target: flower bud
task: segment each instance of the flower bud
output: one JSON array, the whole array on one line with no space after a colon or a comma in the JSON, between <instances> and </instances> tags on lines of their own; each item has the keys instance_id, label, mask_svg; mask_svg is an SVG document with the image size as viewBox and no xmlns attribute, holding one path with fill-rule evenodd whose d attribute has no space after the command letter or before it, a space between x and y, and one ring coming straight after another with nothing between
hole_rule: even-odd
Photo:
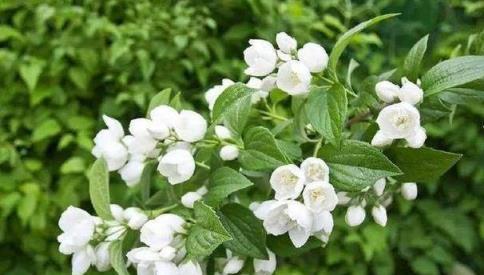
<instances>
[{"instance_id":1,"label":"flower bud","mask_svg":"<svg viewBox=\"0 0 484 275\"><path fill-rule=\"evenodd\" d=\"M412 182L402 183L401 190L402 196L407 200L415 200L417 196L418 193L418 189L416 183Z\"/></svg>"},{"instance_id":2,"label":"flower bud","mask_svg":"<svg viewBox=\"0 0 484 275\"><path fill-rule=\"evenodd\" d=\"M375 90L378 97L379 98L386 103L390 103L394 102L394 101L398 95L399 90L400 90L399 86L394 84L389 81L379 81L375 86Z\"/></svg>"},{"instance_id":3,"label":"flower bud","mask_svg":"<svg viewBox=\"0 0 484 275\"><path fill-rule=\"evenodd\" d=\"M227 161L233 160L237 158L239 154L239 150L237 146L235 145L229 144L231 145L226 145L222 147L219 154L222 160Z\"/></svg>"},{"instance_id":4,"label":"flower bud","mask_svg":"<svg viewBox=\"0 0 484 275\"><path fill-rule=\"evenodd\" d=\"M276 42L279 48L283 53L290 54L291 52L296 50L297 46L297 41L286 33L285 32L281 32L276 35Z\"/></svg>"},{"instance_id":5,"label":"flower bud","mask_svg":"<svg viewBox=\"0 0 484 275\"><path fill-rule=\"evenodd\" d=\"M103 242L99 244L98 244L95 249L96 258L95 265L98 271L100 272L104 272L108 270L111 266L110 260L109 247L110 243L108 242Z\"/></svg>"},{"instance_id":6,"label":"flower bud","mask_svg":"<svg viewBox=\"0 0 484 275\"><path fill-rule=\"evenodd\" d=\"M393 140L392 138L388 138L380 129L375 135L371 141L371 145L377 147L384 147L392 144Z\"/></svg>"},{"instance_id":7,"label":"flower bud","mask_svg":"<svg viewBox=\"0 0 484 275\"><path fill-rule=\"evenodd\" d=\"M386 226L387 220L387 215L386 208L381 205L377 205L372 208L372 215L375 222L383 227Z\"/></svg>"},{"instance_id":8,"label":"flower bud","mask_svg":"<svg viewBox=\"0 0 484 275\"><path fill-rule=\"evenodd\" d=\"M148 220L148 218L146 214L144 214L142 210L136 207L130 207L124 210L124 217L127 222L128 226L129 227L134 230L137 230L141 228Z\"/></svg>"},{"instance_id":9,"label":"flower bud","mask_svg":"<svg viewBox=\"0 0 484 275\"><path fill-rule=\"evenodd\" d=\"M227 127L221 125L217 125L216 127L215 125L215 133L218 138L223 140L228 139L229 139L233 136L232 135L230 131Z\"/></svg>"},{"instance_id":10,"label":"flower bud","mask_svg":"<svg viewBox=\"0 0 484 275\"><path fill-rule=\"evenodd\" d=\"M235 274L237 273L243 268L244 264L244 260L240 258L237 256L231 256L228 261L225 265L223 270L223 274Z\"/></svg>"},{"instance_id":11,"label":"flower bud","mask_svg":"<svg viewBox=\"0 0 484 275\"><path fill-rule=\"evenodd\" d=\"M143 170L145 165L142 162L134 160L130 160L126 165L119 170L121 177L126 183L129 187L136 186L134 185L138 184L141 178Z\"/></svg>"},{"instance_id":12,"label":"flower bud","mask_svg":"<svg viewBox=\"0 0 484 275\"><path fill-rule=\"evenodd\" d=\"M160 158L160 161L158 166L158 170L163 176L167 177L169 183L173 185L181 183L186 181L191 178L194 173L195 169L195 161L192 155L188 151L181 149L176 149L169 152L165 155Z\"/></svg>"},{"instance_id":13,"label":"flower bud","mask_svg":"<svg viewBox=\"0 0 484 275\"><path fill-rule=\"evenodd\" d=\"M202 197L199 193L195 192L188 192L181 197L181 201L183 205L184 206L188 208L193 208L195 202L201 199Z\"/></svg>"},{"instance_id":14,"label":"flower bud","mask_svg":"<svg viewBox=\"0 0 484 275\"><path fill-rule=\"evenodd\" d=\"M323 71L327 66L329 58L325 50L321 45L314 43L306 43L300 50L299 48L297 55L299 60L304 63L304 65L308 68L311 73L317 73Z\"/></svg>"},{"instance_id":15,"label":"flower bud","mask_svg":"<svg viewBox=\"0 0 484 275\"><path fill-rule=\"evenodd\" d=\"M358 205L359 206L352 206L348 207L345 217L345 221L348 225L353 227L356 226L360 225L364 220L366 215L365 211L363 207Z\"/></svg>"},{"instance_id":16,"label":"flower bud","mask_svg":"<svg viewBox=\"0 0 484 275\"><path fill-rule=\"evenodd\" d=\"M402 87L399 89L398 94L399 99L403 102L406 102L410 104L414 105L422 101L423 99L423 92L421 88L406 78L402 78Z\"/></svg>"},{"instance_id":17,"label":"flower bud","mask_svg":"<svg viewBox=\"0 0 484 275\"><path fill-rule=\"evenodd\" d=\"M166 125L169 129L174 127L174 123L178 120L179 113L175 109L170 106L166 105L161 105L156 107L150 111L149 116L155 125L160 124Z\"/></svg>"},{"instance_id":18,"label":"flower bud","mask_svg":"<svg viewBox=\"0 0 484 275\"><path fill-rule=\"evenodd\" d=\"M199 114L195 112L188 110L184 110L180 112L179 117L174 126L174 129L179 138L187 142L195 142L203 139L207 129L207 123L205 119Z\"/></svg>"},{"instance_id":19,"label":"flower bud","mask_svg":"<svg viewBox=\"0 0 484 275\"><path fill-rule=\"evenodd\" d=\"M275 255L272 251L268 250L267 251L270 259L266 260L254 259L253 263L254 267L254 271L256 275L261 274L268 275L273 274L276 268L277 262L276 256Z\"/></svg>"},{"instance_id":20,"label":"flower bud","mask_svg":"<svg viewBox=\"0 0 484 275\"><path fill-rule=\"evenodd\" d=\"M244 50L244 59L249 67L244 71L246 75L259 76L264 76L271 73L275 69L277 60L276 50L274 48L272 44L267 41L259 39L252 39L248 41L251 46Z\"/></svg>"},{"instance_id":21,"label":"flower bud","mask_svg":"<svg viewBox=\"0 0 484 275\"><path fill-rule=\"evenodd\" d=\"M386 184L386 179L384 178L380 178L382 179L377 180L373 186L374 191L377 196L379 196L383 195Z\"/></svg>"}]
</instances>

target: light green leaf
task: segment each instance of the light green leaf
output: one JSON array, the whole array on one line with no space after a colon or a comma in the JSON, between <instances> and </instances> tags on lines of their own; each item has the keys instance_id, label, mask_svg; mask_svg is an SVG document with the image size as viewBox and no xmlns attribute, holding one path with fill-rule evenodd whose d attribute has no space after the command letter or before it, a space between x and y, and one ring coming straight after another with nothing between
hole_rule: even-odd
<instances>
[{"instance_id":1,"label":"light green leaf","mask_svg":"<svg viewBox=\"0 0 484 275\"><path fill-rule=\"evenodd\" d=\"M252 211L236 203L232 203L224 206L220 211L221 221L232 237L232 240L225 242L224 245L229 249L239 255L262 259L267 259L266 240L266 234L264 229L260 220L255 217Z\"/></svg>"},{"instance_id":2,"label":"light green leaf","mask_svg":"<svg viewBox=\"0 0 484 275\"><path fill-rule=\"evenodd\" d=\"M330 182L338 188L345 191L359 191L366 187L374 184L376 180L384 177L393 176L401 174L400 169L394 164L381 152L367 143L354 140L345 140L340 148L330 145L323 146L319 152L318 156L328 163L330 170Z\"/></svg>"},{"instance_id":3,"label":"light green leaf","mask_svg":"<svg viewBox=\"0 0 484 275\"><path fill-rule=\"evenodd\" d=\"M86 170L85 163L84 159L80 157L72 157L62 164L60 170L62 174L79 173L83 172Z\"/></svg>"},{"instance_id":4,"label":"light green leaf","mask_svg":"<svg viewBox=\"0 0 484 275\"><path fill-rule=\"evenodd\" d=\"M385 152L388 157L402 170L403 174L395 178L403 182L431 182L436 180L454 165L460 159L462 155L428 148L421 148L417 149L400 147L394 147Z\"/></svg>"},{"instance_id":5,"label":"light green leaf","mask_svg":"<svg viewBox=\"0 0 484 275\"><path fill-rule=\"evenodd\" d=\"M196 220L196 224L190 228L186 243L186 247L188 254L194 257L202 257L210 255L220 244L231 239L230 235L224 227L216 213L211 207L202 202L199 201L194 204L194 211Z\"/></svg>"},{"instance_id":6,"label":"light green leaf","mask_svg":"<svg viewBox=\"0 0 484 275\"><path fill-rule=\"evenodd\" d=\"M289 162L286 156L282 151L271 132L266 128L258 126L260 127L254 127L248 130L244 137L245 148L241 151L238 159L242 167L248 170L270 170Z\"/></svg>"},{"instance_id":7,"label":"light green leaf","mask_svg":"<svg viewBox=\"0 0 484 275\"><path fill-rule=\"evenodd\" d=\"M47 119L35 128L32 134L32 142L37 142L59 134L61 130L61 127L59 123L54 119Z\"/></svg>"},{"instance_id":8,"label":"light green leaf","mask_svg":"<svg viewBox=\"0 0 484 275\"><path fill-rule=\"evenodd\" d=\"M218 169L211 175L210 179L210 183L208 188L208 192L204 198L205 202L210 205L216 206L231 194L240 190L248 187L254 184L244 176L231 168L227 167L223 167Z\"/></svg>"},{"instance_id":9,"label":"light green leaf","mask_svg":"<svg viewBox=\"0 0 484 275\"><path fill-rule=\"evenodd\" d=\"M31 61L25 64L20 65L19 70L20 75L22 79L23 79L30 91L34 90L37 84L40 75L44 66L44 62L40 60L36 59L32 59Z\"/></svg>"},{"instance_id":10,"label":"light green leaf","mask_svg":"<svg viewBox=\"0 0 484 275\"><path fill-rule=\"evenodd\" d=\"M10 26L6 25L0 25L0 42L6 41L7 40L11 38L20 39L24 38L23 37L22 34L15 29Z\"/></svg>"},{"instance_id":11,"label":"light green leaf","mask_svg":"<svg viewBox=\"0 0 484 275\"><path fill-rule=\"evenodd\" d=\"M459 86L479 79L484 78L484 56L463 56L441 62L430 69L422 78L422 87L425 93L425 96L429 96L443 91L447 89Z\"/></svg>"},{"instance_id":12,"label":"light green leaf","mask_svg":"<svg viewBox=\"0 0 484 275\"><path fill-rule=\"evenodd\" d=\"M99 217L106 220L111 220L112 218L110 207L109 179L109 173L106 162L103 158L98 158L94 163L90 171L89 176L89 191L91 202L95 210Z\"/></svg>"},{"instance_id":13,"label":"light green leaf","mask_svg":"<svg viewBox=\"0 0 484 275\"><path fill-rule=\"evenodd\" d=\"M147 114L148 116L151 110L152 110L156 107L162 105L168 105L170 102L171 94L172 90L169 88L163 90L154 96L151 100L148 108Z\"/></svg>"},{"instance_id":14,"label":"light green leaf","mask_svg":"<svg viewBox=\"0 0 484 275\"><path fill-rule=\"evenodd\" d=\"M225 89L215 102L212 113L212 121L215 123L219 123L224 119L228 127L241 134L246 124L249 116L251 105L251 96L257 90L252 89L241 83L237 83Z\"/></svg>"},{"instance_id":15,"label":"light green leaf","mask_svg":"<svg viewBox=\"0 0 484 275\"><path fill-rule=\"evenodd\" d=\"M334 46L332 51L329 57L328 67L332 73L336 76L336 67L341 56L343 52L350 42L355 35L359 33L365 29L378 23L383 20L394 17L400 14L397 13L393 13L395 14L390 14L382 15L361 23L346 32L339 38Z\"/></svg>"},{"instance_id":16,"label":"light green leaf","mask_svg":"<svg viewBox=\"0 0 484 275\"><path fill-rule=\"evenodd\" d=\"M428 39L429 35L426 35L418 41L411 49L407 55L404 61L403 68L405 76L412 80L416 80L420 67L421 62L425 54L427 47Z\"/></svg>"},{"instance_id":17,"label":"light green leaf","mask_svg":"<svg viewBox=\"0 0 484 275\"><path fill-rule=\"evenodd\" d=\"M306 106L306 115L314 129L320 133L327 140L334 145L339 144L346 119L348 100L347 102L346 92L343 86L339 84L335 84L329 89L321 87L314 87L310 92Z\"/></svg>"},{"instance_id":18,"label":"light green leaf","mask_svg":"<svg viewBox=\"0 0 484 275\"><path fill-rule=\"evenodd\" d=\"M116 240L111 243L109 247L109 252L111 265L118 275L129 275L129 273L127 269L127 266L124 259L123 246L123 240Z\"/></svg>"},{"instance_id":19,"label":"light green leaf","mask_svg":"<svg viewBox=\"0 0 484 275\"><path fill-rule=\"evenodd\" d=\"M452 88L444 91L439 94L440 99L451 104L460 104L464 105L467 104L484 103L484 91L477 90L465 88Z\"/></svg>"}]
</instances>

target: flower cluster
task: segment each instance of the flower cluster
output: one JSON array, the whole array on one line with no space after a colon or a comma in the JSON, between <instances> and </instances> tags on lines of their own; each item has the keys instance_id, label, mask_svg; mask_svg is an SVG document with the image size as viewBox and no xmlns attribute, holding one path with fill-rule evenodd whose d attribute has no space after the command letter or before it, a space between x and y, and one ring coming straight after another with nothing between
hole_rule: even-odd
<instances>
[{"instance_id":1,"label":"flower cluster","mask_svg":"<svg viewBox=\"0 0 484 275\"><path fill-rule=\"evenodd\" d=\"M402 86L400 87L388 81L382 81L377 83L375 87L376 93L379 98L386 103L391 104L381 110L376 120L379 130L372 139L371 144L378 147L390 145L396 139L405 139L409 147L415 148L419 148L423 146L426 139L426 133L424 128L420 124L420 113L414 105L420 103L423 99L423 91L418 85L413 83L406 78L402 78ZM392 104L398 98L401 102Z\"/></svg>"},{"instance_id":2,"label":"flower cluster","mask_svg":"<svg viewBox=\"0 0 484 275\"><path fill-rule=\"evenodd\" d=\"M63 212L59 220L59 226L62 232L57 238L60 244L59 251L63 254L68 255L72 255L72 274L84 274L92 264L99 271L107 271L110 267L109 245L114 241L123 238L128 228L135 230L139 229L148 219L146 215L138 208L132 207L124 209L117 205L111 205L111 210L113 214L114 220L105 221L98 217L92 215L81 209L70 206Z\"/></svg>"},{"instance_id":3,"label":"flower cluster","mask_svg":"<svg viewBox=\"0 0 484 275\"><path fill-rule=\"evenodd\" d=\"M329 182L329 168L323 160L311 157L304 160L299 167L293 164L281 166L274 170L270 178L270 183L272 188L275 192L275 199L262 202L260 205L252 205L252 209L257 217L263 221L263 226L268 233L276 236L288 233L291 240L295 247L300 247L305 244L311 235L315 236L326 243L333 228L333 218L331 213L335 208L338 202L338 198L334 188ZM302 202L297 199L302 195Z\"/></svg>"},{"instance_id":4,"label":"flower cluster","mask_svg":"<svg viewBox=\"0 0 484 275\"><path fill-rule=\"evenodd\" d=\"M186 233L186 221L180 216L173 214L163 214L149 221L144 224L140 231L140 241L145 245L131 250L127 254L128 260L135 265L138 274L167 274L182 275L186 274L195 275L202 275L202 269L199 263L195 261L185 259L186 253L185 245Z\"/></svg>"},{"instance_id":5,"label":"flower cluster","mask_svg":"<svg viewBox=\"0 0 484 275\"><path fill-rule=\"evenodd\" d=\"M105 115L103 117L107 127L99 132L94 139L95 145L92 152L97 158L105 158L109 171L118 171L128 186L135 186L140 180L147 159L159 159L158 171L172 184L176 184L184 182L191 178L195 170L195 162L193 156L192 143L199 141L204 137L207 130L207 121L199 114L189 110L183 110L179 112L170 106L162 105L153 109L149 114L149 118L139 118L131 120L129 127L129 135L125 135L120 122Z\"/></svg>"}]
</instances>

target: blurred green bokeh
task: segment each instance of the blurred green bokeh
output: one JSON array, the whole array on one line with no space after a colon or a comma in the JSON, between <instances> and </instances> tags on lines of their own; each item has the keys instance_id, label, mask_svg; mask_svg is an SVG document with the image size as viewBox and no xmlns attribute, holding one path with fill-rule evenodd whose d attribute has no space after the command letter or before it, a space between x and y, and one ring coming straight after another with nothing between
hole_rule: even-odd
<instances>
[{"instance_id":1,"label":"blurred green bokeh","mask_svg":"<svg viewBox=\"0 0 484 275\"><path fill-rule=\"evenodd\" d=\"M429 48L424 60L426 69L440 60L467 53L484 55L484 14L484 2L480 0L328 0L282 1L272 0L168 1L92 0L36 1L2 0L0 4L0 274L66 274L70 272L69 259L57 252L58 216L70 204L90 209L85 172L93 160L90 152L93 137L102 124L99 117L104 113L120 118L124 123L143 114L151 97L159 90L169 87L181 92L194 108L207 112L202 93L225 77L235 80L245 80L242 53L250 38L263 38L273 41L277 32L285 31L295 36L301 44L308 41L319 42L329 51L339 35L361 21L389 12L402 12L401 16L381 24L357 36L345 54L346 62L353 58L362 65L353 73L356 82L370 74L379 74L401 64L406 53L417 40L430 32ZM279 260L277 275L334 274L484 274L484 104L479 102L453 107L454 118L425 123L430 137L428 143L436 148L465 154L462 160L438 182L420 186L418 200L412 203L396 198L390 210L389 225L383 229L370 222L355 230L349 230L341 220L345 213L337 212L336 228L327 247ZM118 184L119 192L125 192L124 184Z\"/></svg>"}]
</instances>

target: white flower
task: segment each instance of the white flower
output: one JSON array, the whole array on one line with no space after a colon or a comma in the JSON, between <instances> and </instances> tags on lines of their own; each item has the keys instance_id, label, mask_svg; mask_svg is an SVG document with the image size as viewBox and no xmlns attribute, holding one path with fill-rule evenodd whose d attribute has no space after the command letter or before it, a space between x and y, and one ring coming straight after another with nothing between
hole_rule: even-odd
<instances>
[{"instance_id":1,"label":"white flower","mask_svg":"<svg viewBox=\"0 0 484 275\"><path fill-rule=\"evenodd\" d=\"M102 242L96 246L95 251L96 258L95 265L98 271L103 272L109 270L111 266L110 260L109 247L110 243L108 242Z\"/></svg>"},{"instance_id":2,"label":"white flower","mask_svg":"<svg viewBox=\"0 0 484 275\"><path fill-rule=\"evenodd\" d=\"M201 199L203 195L205 195L207 192L208 191L206 187L204 186L203 186L194 192L188 192L181 197L181 201L184 206L188 208L193 208L195 202Z\"/></svg>"},{"instance_id":3,"label":"white flower","mask_svg":"<svg viewBox=\"0 0 484 275\"><path fill-rule=\"evenodd\" d=\"M179 113L173 108L171 106L165 105L161 105L156 107L150 111L149 115L153 123L152 124L148 130L153 134L153 132L155 133L162 128L164 128L162 125L166 126L167 128L171 129L174 127L174 123L178 120Z\"/></svg>"},{"instance_id":4,"label":"white flower","mask_svg":"<svg viewBox=\"0 0 484 275\"><path fill-rule=\"evenodd\" d=\"M159 250L170 245L174 239L176 233L184 233L185 220L179 216L172 214L162 214L156 218L145 223L142 227L140 231L140 241L147 245L151 248Z\"/></svg>"},{"instance_id":5,"label":"white flower","mask_svg":"<svg viewBox=\"0 0 484 275\"><path fill-rule=\"evenodd\" d=\"M140 247L132 249L126 255L129 261L137 266L138 274L146 274L141 271L154 270L154 266L156 262L167 262L171 261L174 257L176 251L172 246L168 246L160 250L155 249L148 247Z\"/></svg>"},{"instance_id":6,"label":"white flower","mask_svg":"<svg viewBox=\"0 0 484 275\"><path fill-rule=\"evenodd\" d=\"M237 273L243 268L244 264L244 260L237 256L233 256L231 251L227 249L226 251L227 257L227 259L224 259L224 265L222 273L225 275L226 274L235 274Z\"/></svg>"},{"instance_id":7,"label":"white flower","mask_svg":"<svg viewBox=\"0 0 484 275\"><path fill-rule=\"evenodd\" d=\"M221 149L219 154L221 159L225 161L229 161L237 159L237 158L239 155L239 150L237 146L232 144L228 144L230 145L224 145Z\"/></svg>"},{"instance_id":8,"label":"white flower","mask_svg":"<svg viewBox=\"0 0 484 275\"><path fill-rule=\"evenodd\" d=\"M387 138L394 139L404 138L407 139L413 136L420 128L420 115L417 109L413 106L405 102L394 104L386 107L382 109L378 116L376 121L379 126L381 133L379 133L383 135Z\"/></svg>"},{"instance_id":9,"label":"white flower","mask_svg":"<svg viewBox=\"0 0 484 275\"><path fill-rule=\"evenodd\" d=\"M147 137L151 137L150 133L148 130L152 123L152 121L148 119L144 118L138 118L131 120L129 126L129 131L133 136L137 136L142 137L140 136Z\"/></svg>"},{"instance_id":10,"label":"white flower","mask_svg":"<svg viewBox=\"0 0 484 275\"><path fill-rule=\"evenodd\" d=\"M325 182L329 182L329 168L325 162L321 159L313 157L310 157L306 159L301 163L301 168L303 171L307 182L321 181Z\"/></svg>"},{"instance_id":11,"label":"white flower","mask_svg":"<svg viewBox=\"0 0 484 275\"><path fill-rule=\"evenodd\" d=\"M270 275L274 273L276 268L277 262L275 254L272 251L268 250L267 251L270 259L266 260L254 259L253 263L255 275Z\"/></svg>"},{"instance_id":12,"label":"white flower","mask_svg":"<svg viewBox=\"0 0 484 275\"><path fill-rule=\"evenodd\" d=\"M270 180L271 187L275 190L275 198L278 200L292 199L296 199L300 195L305 183L305 179L303 171L293 164L289 164L276 168L271 175Z\"/></svg>"},{"instance_id":13,"label":"white flower","mask_svg":"<svg viewBox=\"0 0 484 275\"><path fill-rule=\"evenodd\" d=\"M277 236L289 232L289 236L294 246L298 248L304 245L309 238L312 230L313 223L312 219L313 219L312 215L305 205L297 201L276 201L275 200L263 202L254 213L256 217L263 220L263 226L268 233Z\"/></svg>"},{"instance_id":14,"label":"white flower","mask_svg":"<svg viewBox=\"0 0 484 275\"><path fill-rule=\"evenodd\" d=\"M394 102L398 95L400 90L400 87L390 82L385 80L386 81L381 81L376 84L375 86L375 90L378 97L383 101L387 103L391 103Z\"/></svg>"},{"instance_id":15,"label":"white flower","mask_svg":"<svg viewBox=\"0 0 484 275\"><path fill-rule=\"evenodd\" d=\"M58 225L63 232L57 239L60 243L59 250L62 254L68 255L85 249L89 242L93 236L95 229L95 218L85 211L77 207L69 206L61 215Z\"/></svg>"},{"instance_id":16,"label":"white flower","mask_svg":"<svg viewBox=\"0 0 484 275\"><path fill-rule=\"evenodd\" d=\"M348 194L347 192L339 192L337 193L338 201L338 205L344 205L348 204L351 200L352 199Z\"/></svg>"},{"instance_id":17,"label":"white flower","mask_svg":"<svg viewBox=\"0 0 484 275\"><path fill-rule=\"evenodd\" d=\"M352 206L348 207L345 217L345 221L348 225L353 227L356 226L360 225L364 220L366 215L365 211L363 207L359 205L355 206Z\"/></svg>"},{"instance_id":18,"label":"white flower","mask_svg":"<svg viewBox=\"0 0 484 275\"><path fill-rule=\"evenodd\" d=\"M412 182L402 183L401 190L402 196L407 200L415 200L418 194L418 189L416 183Z\"/></svg>"},{"instance_id":19,"label":"white flower","mask_svg":"<svg viewBox=\"0 0 484 275\"><path fill-rule=\"evenodd\" d=\"M203 275L203 272L201 267L199 263L194 261L189 261L182 263L178 266L179 272L180 275ZM169 274L167 273L162 273L165 274Z\"/></svg>"},{"instance_id":20,"label":"white flower","mask_svg":"<svg viewBox=\"0 0 484 275\"><path fill-rule=\"evenodd\" d=\"M179 149L184 150L193 154L194 148L191 143L183 141L179 141L173 142L172 141L168 142L168 140L164 142L166 143L164 144L169 145L167 149L166 148L166 152L171 152L171 151Z\"/></svg>"},{"instance_id":21,"label":"white flower","mask_svg":"<svg viewBox=\"0 0 484 275\"><path fill-rule=\"evenodd\" d=\"M286 33L284 32L278 32L276 36L276 42L278 46L281 51L287 54L289 54L297 49L297 41Z\"/></svg>"},{"instance_id":22,"label":"white flower","mask_svg":"<svg viewBox=\"0 0 484 275\"><path fill-rule=\"evenodd\" d=\"M423 90L417 85L405 78L406 77L402 78L402 87L399 89L398 94L399 99L403 102L406 102L410 104L414 105L422 101L423 99Z\"/></svg>"},{"instance_id":23,"label":"white flower","mask_svg":"<svg viewBox=\"0 0 484 275\"><path fill-rule=\"evenodd\" d=\"M107 164L109 171L114 171L119 169L124 165L128 158L128 152L126 148L121 141L124 135L124 131L121 124L116 120L105 115L103 115L103 119L108 128L109 129L104 129L98 132L94 140L95 145L92 150L92 154L97 158L104 158Z\"/></svg>"},{"instance_id":24,"label":"white flower","mask_svg":"<svg viewBox=\"0 0 484 275\"><path fill-rule=\"evenodd\" d=\"M230 131L227 127L221 125L217 125L216 127L215 125L215 133L218 138L222 140L224 140L232 138L232 135Z\"/></svg>"},{"instance_id":25,"label":"white flower","mask_svg":"<svg viewBox=\"0 0 484 275\"><path fill-rule=\"evenodd\" d=\"M78 251L77 251L73 254L71 262L72 266L72 275L81 275L85 273L86 273L90 266L95 264L96 262L96 255L91 245L86 245L82 250Z\"/></svg>"},{"instance_id":26,"label":"white flower","mask_svg":"<svg viewBox=\"0 0 484 275\"><path fill-rule=\"evenodd\" d=\"M212 110L217 99L220 95L225 89L234 84L233 80L227 79L223 79L221 85L216 85L210 89L205 93L205 98L209 106L208 106L210 110Z\"/></svg>"},{"instance_id":27,"label":"white flower","mask_svg":"<svg viewBox=\"0 0 484 275\"><path fill-rule=\"evenodd\" d=\"M247 75L258 76L264 76L271 73L276 67L277 57L276 52L273 46L270 42L264 40L258 39L252 39L248 41L251 46L244 50L244 59L249 67L244 71Z\"/></svg>"},{"instance_id":28,"label":"white flower","mask_svg":"<svg viewBox=\"0 0 484 275\"><path fill-rule=\"evenodd\" d=\"M160 159L158 167L158 171L164 176L168 178L169 183L173 185L181 183L191 178L194 173L195 169L195 161L192 155L188 151L180 149L176 149L169 152Z\"/></svg>"},{"instance_id":29,"label":"white flower","mask_svg":"<svg viewBox=\"0 0 484 275\"><path fill-rule=\"evenodd\" d=\"M325 50L321 45L314 43L306 43L303 48L299 49L297 55L299 60L304 63L311 72L316 73L323 71L327 66L329 59L328 55Z\"/></svg>"},{"instance_id":30,"label":"white flower","mask_svg":"<svg viewBox=\"0 0 484 275\"><path fill-rule=\"evenodd\" d=\"M270 91L276 87L276 83L277 79L276 76L272 75L269 75L262 79L260 86L260 90L264 92L266 92L265 95L260 92L261 97L266 97Z\"/></svg>"},{"instance_id":31,"label":"white flower","mask_svg":"<svg viewBox=\"0 0 484 275\"><path fill-rule=\"evenodd\" d=\"M372 208L372 215L375 222L383 227L386 226L387 220L387 214L386 209L384 206L380 205L377 205Z\"/></svg>"},{"instance_id":32,"label":"white flower","mask_svg":"<svg viewBox=\"0 0 484 275\"><path fill-rule=\"evenodd\" d=\"M377 180L373 186L374 191L377 196L381 196L383 195L386 184L386 179L384 178L380 178L382 179Z\"/></svg>"},{"instance_id":33,"label":"white flower","mask_svg":"<svg viewBox=\"0 0 484 275\"><path fill-rule=\"evenodd\" d=\"M157 261L159 262L155 262L155 270L157 275L166 274L180 275L179 269L178 268L175 264L175 263L167 261Z\"/></svg>"},{"instance_id":34,"label":"white flower","mask_svg":"<svg viewBox=\"0 0 484 275\"><path fill-rule=\"evenodd\" d=\"M143 162L136 160L130 160L126 165L119 170L121 177L126 183L129 187L136 186L134 185L138 184L141 178L144 167L145 166Z\"/></svg>"},{"instance_id":35,"label":"white flower","mask_svg":"<svg viewBox=\"0 0 484 275\"><path fill-rule=\"evenodd\" d=\"M276 81L277 87L286 92L290 95L303 95L309 93L309 88L311 81L311 75L309 69L300 61L294 61L289 61L280 66L277 73L277 79Z\"/></svg>"},{"instance_id":36,"label":"white flower","mask_svg":"<svg viewBox=\"0 0 484 275\"><path fill-rule=\"evenodd\" d=\"M185 141L190 142L195 142L203 139L207 129L207 123L205 119L199 114L195 112L187 110L180 111L179 118L174 125L174 129L179 138Z\"/></svg>"},{"instance_id":37,"label":"white flower","mask_svg":"<svg viewBox=\"0 0 484 275\"><path fill-rule=\"evenodd\" d=\"M392 144L393 140L393 139L386 136L385 135L381 130L379 130L372 139L371 144L372 145L378 147L384 147Z\"/></svg>"},{"instance_id":38,"label":"white flower","mask_svg":"<svg viewBox=\"0 0 484 275\"><path fill-rule=\"evenodd\" d=\"M414 148L419 148L423 146L427 137L425 129L423 127L419 127L412 136L408 137L406 140L407 142L409 147Z\"/></svg>"},{"instance_id":39,"label":"white flower","mask_svg":"<svg viewBox=\"0 0 484 275\"><path fill-rule=\"evenodd\" d=\"M311 210L315 212L328 211L332 211L336 206L338 202L338 198L335 191L333 186L327 182L319 181L318 181L307 184L303 192L304 204Z\"/></svg>"},{"instance_id":40,"label":"white flower","mask_svg":"<svg viewBox=\"0 0 484 275\"><path fill-rule=\"evenodd\" d=\"M141 228L148 220L148 216L146 214L145 215L141 209L134 207L130 207L126 209L125 209L123 213L123 217L127 222L128 227L129 227L134 230L137 230Z\"/></svg>"},{"instance_id":41,"label":"white flower","mask_svg":"<svg viewBox=\"0 0 484 275\"><path fill-rule=\"evenodd\" d=\"M156 145L159 142L150 136L146 136L140 135L136 136L130 135L126 135L122 140L128 149L128 152L131 154L130 157L131 160L136 160L143 161L147 157L151 157L157 154Z\"/></svg>"},{"instance_id":42,"label":"white flower","mask_svg":"<svg viewBox=\"0 0 484 275\"><path fill-rule=\"evenodd\" d=\"M262 90L262 86L263 82L261 79L255 77L251 77L247 83L247 87L258 90L252 94L251 98L251 102L254 104L258 102L263 98L266 98L268 95L268 91Z\"/></svg>"},{"instance_id":43,"label":"white flower","mask_svg":"<svg viewBox=\"0 0 484 275\"><path fill-rule=\"evenodd\" d=\"M313 214L313 220L312 235L324 242L326 243L327 242L332 231L334 226L334 223L332 214L328 211L321 211L321 212Z\"/></svg>"},{"instance_id":44,"label":"white flower","mask_svg":"<svg viewBox=\"0 0 484 275\"><path fill-rule=\"evenodd\" d=\"M287 54L280 50L278 50L276 51L278 58L282 61L289 61L293 59L293 56L291 54Z\"/></svg>"}]
</instances>

